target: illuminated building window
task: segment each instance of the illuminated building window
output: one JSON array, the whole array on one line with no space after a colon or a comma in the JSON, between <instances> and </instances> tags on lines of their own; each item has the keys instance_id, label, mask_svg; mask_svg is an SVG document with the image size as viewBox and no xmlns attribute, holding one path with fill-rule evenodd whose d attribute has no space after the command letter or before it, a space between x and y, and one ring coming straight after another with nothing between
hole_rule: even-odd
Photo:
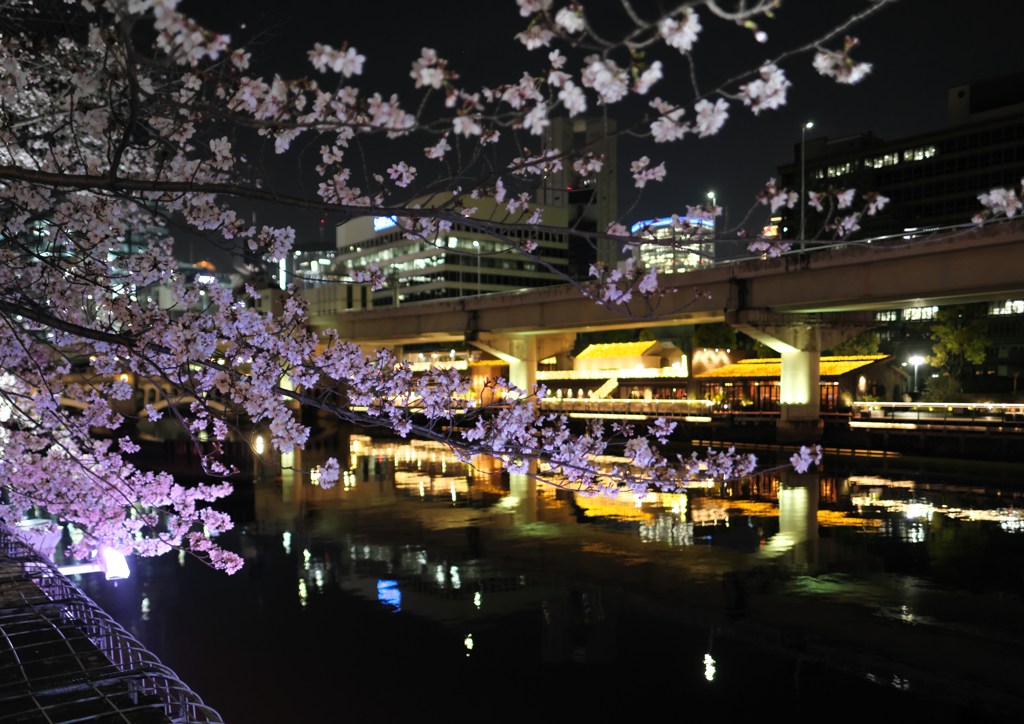
<instances>
[{"instance_id":1,"label":"illuminated building window","mask_svg":"<svg viewBox=\"0 0 1024 724\"><path fill-rule=\"evenodd\" d=\"M903 319L907 321L924 321L933 320L938 309L937 306L929 307L909 308L903 310Z\"/></svg>"},{"instance_id":2,"label":"illuminated building window","mask_svg":"<svg viewBox=\"0 0 1024 724\"><path fill-rule=\"evenodd\" d=\"M906 162L923 160L935 156L936 152L936 146L930 146L907 150L903 152L903 161Z\"/></svg>"},{"instance_id":3,"label":"illuminated building window","mask_svg":"<svg viewBox=\"0 0 1024 724\"><path fill-rule=\"evenodd\" d=\"M1024 314L1024 300L1006 300L1004 301L992 302L989 306L989 314L995 316Z\"/></svg>"},{"instance_id":4,"label":"illuminated building window","mask_svg":"<svg viewBox=\"0 0 1024 724\"><path fill-rule=\"evenodd\" d=\"M869 168L881 168L884 166L890 166L898 164L900 159L900 155L897 151L896 153L887 154L873 158L865 159L865 166Z\"/></svg>"},{"instance_id":5,"label":"illuminated building window","mask_svg":"<svg viewBox=\"0 0 1024 724\"><path fill-rule=\"evenodd\" d=\"M827 176L830 178L836 177L848 174L852 172L853 168L852 163L848 162L846 163L828 167L827 172Z\"/></svg>"},{"instance_id":6,"label":"illuminated building window","mask_svg":"<svg viewBox=\"0 0 1024 724\"><path fill-rule=\"evenodd\" d=\"M875 320L883 322L893 322L899 320L899 312L896 310L879 311L875 313Z\"/></svg>"}]
</instances>

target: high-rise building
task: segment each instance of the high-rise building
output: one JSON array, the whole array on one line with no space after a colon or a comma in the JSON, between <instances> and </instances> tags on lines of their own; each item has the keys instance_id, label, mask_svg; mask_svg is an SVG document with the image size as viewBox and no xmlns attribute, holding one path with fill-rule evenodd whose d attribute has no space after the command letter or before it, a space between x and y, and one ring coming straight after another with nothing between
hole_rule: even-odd
<instances>
[{"instance_id":1,"label":"high-rise building","mask_svg":"<svg viewBox=\"0 0 1024 724\"><path fill-rule=\"evenodd\" d=\"M1024 72L949 89L949 127L889 142L866 133L833 140L826 138L807 139L805 146L806 190L820 192L832 188L856 188L859 194L876 191L891 199L889 205L875 217L864 216L858 238L969 223L973 215L982 210L977 196L996 187L1018 187L1024 174ZM783 185L791 189L800 189L800 143L796 143L793 162L779 167ZM782 209L781 236L791 239L798 237L800 209ZM805 205L807 237L812 239L824 223L825 217Z\"/></svg>"},{"instance_id":2,"label":"high-rise building","mask_svg":"<svg viewBox=\"0 0 1024 724\"><path fill-rule=\"evenodd\" d=\"M536 192L537 203L547 208L564 208L568 212L567 225L570 229L586 232L604 232L618 217L617 192L617 142L611 137L616 131L616 123L611 119L576 117L578 118L554 117L545 131L542 151L564 150L585 146L597 157L604 156L601 171L583 176L574 170L572 163L563 163L562 168L545 176L544 185ZM568 271L574 278L587 277L590 264L600 261L614 268L621 255L618 245L613 240L598 240L594 243L569 233Z\"/></svg>"}]
</instances>

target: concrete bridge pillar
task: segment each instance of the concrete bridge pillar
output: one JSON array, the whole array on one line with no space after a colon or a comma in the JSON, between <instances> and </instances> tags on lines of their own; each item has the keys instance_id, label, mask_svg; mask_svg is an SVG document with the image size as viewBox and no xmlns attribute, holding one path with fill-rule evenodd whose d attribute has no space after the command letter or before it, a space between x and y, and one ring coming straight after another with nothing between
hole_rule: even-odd
<instances>
[{"instance_id":1,"label":"concrete bridge pillar","mask_svg":"<svg viewBox=\"0 0 1024 724\"><path fill-rule=\"evenodd\" d=\"M510 368L509 381L530 395L533 391L533 387L536 383L537 367L539 360L552 356L571 348L575 341L575 333L552 335L498 335L487 333L480 333L477 340L469 343L508 363Z\"/></svg>"},{"instance_id":2,"label":"concrete bridge pillar","mask_svg":"<svg viewBox=\"0 0 1024 724\"><path fill-rule=\"evenodd\" d=\"M820 417L820 353L875 326L872 312L808 314L781 314L758 309L726 313L726 321L736 329L761 342L781 354L780 417L777 428L777 441L782 442L814 442L820 439L823 431L823 423Z\"/></svg>"},{"instance_id":3,"label":"concrete bridge pillar","mask_svg":"<svg viewBox=\"0 0 1024 724\"><path fill-rule=\"evenodd\" d=\"M822 434L823 424L820 415L820 353L817 349L781 352L780 409L780 418L777 430L777 438L781 441L818 440Z\"/></svg>"},{"instance_id":4,"label":"concrete bridge pillar","mask_svg":"<svg viewBox=\"0 0 1024 724\"><path fill-rule=\"evenodd\" d=\"M531 394L536 381L538 359L537 350L537 337L531 336L510 339L510 348L514 359L510 363L510 382L526 392L526 394Z\"/></svg>"}]
</instances>

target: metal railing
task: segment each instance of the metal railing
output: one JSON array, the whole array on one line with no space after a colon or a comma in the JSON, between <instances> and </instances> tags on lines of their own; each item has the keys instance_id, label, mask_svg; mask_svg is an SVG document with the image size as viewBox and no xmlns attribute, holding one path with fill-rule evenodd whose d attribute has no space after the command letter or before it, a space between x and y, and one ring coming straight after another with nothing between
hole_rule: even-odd
<instances>
[{"instance_id":1,"label":"metal railing","mask_svg":"<svg viewBox=\"0 0 1024 724\"><path fill-rule=\"evenodd\" d=\"M1024 427L1024 404L935 402L929 403L865 402L855 402L850 425L855 427L881 423L893 427L905 426L924 427L931 426L964 427L1019 426Z\"/></svg>"},{"instance_id":2,"label":"metal railing","mask_svg":"<svg viewBox=\"0 0 1024 724\"><path fill-rule=\"evenodd\" d=\"M683 400L665 399L643 400L633 399L555 398L549 397L541 402L541 408L546 411L554 411L586 416L616 416L627 415L631 417L654 417L701 418L693 421L710 421L711 409L709 402L701 400Z\"/></svg>"},{"instance_id":3,"label":"metal railing","mask_svg":"<svg viewBox=\"0 0 1024 724\"><path fill-rule=\"evenodd\" d=\"M30 720L53 722L121 721L161 721L188 723L222 723L223 719L169 669L51 564L9 530L0 525L0 722Z\"/></svg>"}]
</instances>

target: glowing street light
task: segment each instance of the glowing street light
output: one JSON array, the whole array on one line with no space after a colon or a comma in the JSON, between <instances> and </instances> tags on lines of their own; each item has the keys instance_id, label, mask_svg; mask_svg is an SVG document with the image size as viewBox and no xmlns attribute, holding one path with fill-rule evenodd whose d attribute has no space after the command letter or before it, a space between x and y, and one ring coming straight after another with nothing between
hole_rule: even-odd
<instances>
[{"instance_id":1,"label":"glowing street light","mask_svg":"<svg viewBox=\"0 0 1024 724\"><path fill-rule=\"evenodd\" d=\"M481 252L477 251L477 293L478 295L482 294L481 277L481 268L480 253ZM473 247L479 248L480 244L477 240L473 240Z\"/></svg>"},{"instance_id":2,"label":"glowing street light","mask_svg":"<svg viewBox=\"0 0 1024 724\"><path fill-rule=\"evenodd\" d=\"M806 130L813 128L813 122L806 122L801 129L801 184L799 204L800 208L800 219L799 238L802 242L805 238L805 210L806 202L805 179L805 140ZM801 243L801 250L805 249L805 244Z\"/></svg>"},{"instance_id":3,"label":"glowing street light","mask_svg":"<svg viewBox=\"0 0 1024 724\"><path fill-rule=\"evenodd\" d=\"M919 392L918 383L918 367L925 362L923 357L919 355L916 355L909 358L909 362L914 368L914 389L915 393Z\"/></svg>"},{"instance_id":4,"label":"glowing street light","mask_svg":"<svg viewBox=\"0 0 1024 724\"><path fill-rule=\"evenodd\" d=\"M121 580L130 577L130 571L124 555L115 549L100 545L93 562L89 563L60 566L57 570L66 575L74 575L86 573L102 572L107 580Z\"/></svg>"},{"instance_id":5,"label":"glowing street light","mask_svg":"<svg viewBox=\"0 0 1024 724\"><path fill-rule=\"evenodd\" d=\"M711 205L712 235L712 238L716 238L717 226L717 220L714 212L716 205L716 195L714 191L709 191L706 196L710 199Z\"/></svg>"}]
</instances>

